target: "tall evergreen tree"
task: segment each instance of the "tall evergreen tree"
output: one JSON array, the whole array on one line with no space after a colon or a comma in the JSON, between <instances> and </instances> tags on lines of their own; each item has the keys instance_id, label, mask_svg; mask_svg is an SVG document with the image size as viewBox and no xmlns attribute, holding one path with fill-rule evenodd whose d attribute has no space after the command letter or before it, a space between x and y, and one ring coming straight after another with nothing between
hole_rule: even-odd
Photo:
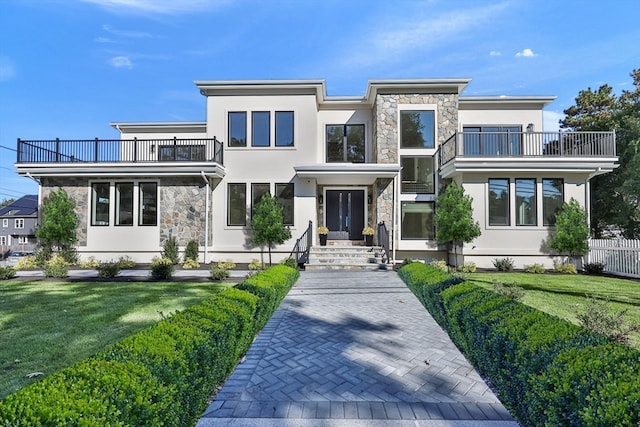
<instances>
[{"instance_id":1,"label":"tall evergreen tree","mask_svg":"<svg viewBox=\"0 0 640 427\"><path fill-rule=\"evenodd\" d=\"M548 246L556 251L560 254L564 254L574 258L584 255L589 251L588 241L589 235L589 228L587 222L587 213L573 197L567 204L566 202L556 216L555 233L548 239Z\"/></svg>"},{"instance_id":2,"label":"tall evergreen tree","mask_svg":"<svg viewBox=\"0 0 640 427\"><path fill-rule=\"evenodd\" d=\"M640 70L633 70L632 74L634 90L623 91L618 98L609 85L604 85L594 92L591 88L580 91L575 104L564 111L566 118L560 122L562 128L577 131L599 131L616 130L616 153L619 158L619 167L612 172L594 177L591 182L591 229L594 237L606 237L611 230L619 231L625 238L640 238L640 176L638 172L640 168Z\"/></svg>"},{"instance_id":3,"label":"tall evergreen tree","mask_svg":"<svg viewBox=\"0 0 640 427\"><path fill-rule=\"evenodd\" d=\"M479 223L473 220L472 198L468 195L466 195L462 186L458 186L455 181L446 187L445 191L438 196L436 213L435 217L436 229L436 239L439 244L452 242L455 256L454 266L457 267L457 246L465 243L469 243L481 234Z\"/></svg>"},{"instance_id":4,"label":"tall evergreen tree","mask_svg":"<svg viewBox=\"0 0 640 427\"><path fill-rule=\"evenodd\" d=\"M39 239L42 246L49 250L65 250L72 249L77 240L77 232L76 228L78 222L76 214L74 210L75 203L62 188L52 192L44 201L42 207L42 223L36 228L36 237Z\"/></svg>"},{"instance_id":5,"label":"tall evergreen tree","mask_svg":"<svg viewBox=\"0 0 640 427\"><path fill-rule=\"evenodd\" d=\"M267 246L269 253L269 264L271 265L272 261L271 256L271 250L275 245L283 243L292 236L289 228L284 225L283 208L271 194L267 193L260 199L253 213L252 223L253 235L252 240L254 244L262 247Z\"/></svg>"}]
</instances>

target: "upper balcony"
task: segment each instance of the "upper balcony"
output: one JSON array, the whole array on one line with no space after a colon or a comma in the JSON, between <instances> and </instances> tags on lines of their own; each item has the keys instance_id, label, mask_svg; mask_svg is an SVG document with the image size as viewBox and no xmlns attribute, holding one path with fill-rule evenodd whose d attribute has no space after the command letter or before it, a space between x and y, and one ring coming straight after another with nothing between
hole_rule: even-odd
<instances>
[{"instance_id":1,"label":"upper balcony","mask_svg":"<svg viewBox=\"0 0 640 427\"><path fill-rule=\"evenodd\" d=\"M163 175L180 176L200 175L204 172L207 176L221 178L225 175L223 159L223 143L214 138L201 139L130 139L106 140L97 138L93 140L17 140L17 172L22 175L47 176L74 175L79 176L137 176L146 175L159 176Z\"/></svg>"},{"instance_id":2,"label":"upper balcony","mask_svg":"<svg viewBox=\"0 0 640 427\"><path fill-rule=\"evenodd\" d=\"M618 159L616 155L615 132L475 132L465 131L456 133L441 145L439 152L441 175L446 178L465 172L510 171L546 171L555 170L560 171L593 173L610 171L617 167L616 163Z\"/></svg>"}]
</instances>

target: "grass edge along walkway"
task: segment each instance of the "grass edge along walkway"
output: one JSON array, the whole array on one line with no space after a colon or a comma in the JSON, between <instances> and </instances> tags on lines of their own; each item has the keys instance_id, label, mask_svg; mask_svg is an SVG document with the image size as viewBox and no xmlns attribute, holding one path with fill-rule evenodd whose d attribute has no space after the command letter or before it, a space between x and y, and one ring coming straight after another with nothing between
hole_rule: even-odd
<instances>
[{"instance_id":1,"label":"grass edge along walkway","mask_svg":"<svg viewBox=\"0 0 640 427\"><path fill-rule=\"evenodd\" d=\"M0 403L0 419L10 426L53 425L75 425L82 419L82 426L123 425L157 425L180 426L193 425L204 410L217 385L223 382L299 276L298 270L278 264L243 282L123 340L94 356L55 373L9 396Z\"/></svg>"}]
</instances>

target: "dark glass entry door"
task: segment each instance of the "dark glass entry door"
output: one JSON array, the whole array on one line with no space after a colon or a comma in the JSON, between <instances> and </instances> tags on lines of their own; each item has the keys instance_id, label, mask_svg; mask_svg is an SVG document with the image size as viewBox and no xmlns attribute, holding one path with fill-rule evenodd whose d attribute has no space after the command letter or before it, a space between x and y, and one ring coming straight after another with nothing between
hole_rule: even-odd
<instances>
[{"instance_id":1,"label":"dark glass entry door","mask_svg":"<svg viewBox=\"0 0 640 427\"><path fill-rule=\"evenodd\" d=\"M364 190L327 190L326 195L326 224L330 231L329 239L362 240L363 236L362 231L364 227L364 216L365 203Z\"/></svg>"}]
</instances>

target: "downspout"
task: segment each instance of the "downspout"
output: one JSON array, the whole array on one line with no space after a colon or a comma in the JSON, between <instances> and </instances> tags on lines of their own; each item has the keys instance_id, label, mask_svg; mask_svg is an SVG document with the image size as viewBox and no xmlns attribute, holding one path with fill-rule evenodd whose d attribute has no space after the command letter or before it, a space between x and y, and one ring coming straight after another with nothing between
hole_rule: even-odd
<instances>
[{"instance_id":1,"label":"downspout","mask_svg":"<svg viewBox=\"0 0 640 427\"><path fill-rule=\"evenodd\" d=\"M396 249L398 242L396 241L397 237L398 224L397 223L399 206L397 206L399 199L397 195L399 190L398 185L398 180L399 176L397 173L394 177L394 186L392 206L393 206L392 213L392 227L391 234L392 232L391 240L393 243L393 249L392 253L393 265L395 265L396 261Z\"/></svg>"},{"instance_id":2,"label":"downspout","mask_svg":"<svg viewBox=\"0 0 640 427\"><path fill-rule=\"evenodd\" d=\"M205 228L204 251L204 263L208 265L208 248L209 244L208 240L209 230L209 205L210 201L209 200L210 186L209 181L204 171L200 171L201 175L206 184L205 211Z\"/></svg>"}]
</instances>

